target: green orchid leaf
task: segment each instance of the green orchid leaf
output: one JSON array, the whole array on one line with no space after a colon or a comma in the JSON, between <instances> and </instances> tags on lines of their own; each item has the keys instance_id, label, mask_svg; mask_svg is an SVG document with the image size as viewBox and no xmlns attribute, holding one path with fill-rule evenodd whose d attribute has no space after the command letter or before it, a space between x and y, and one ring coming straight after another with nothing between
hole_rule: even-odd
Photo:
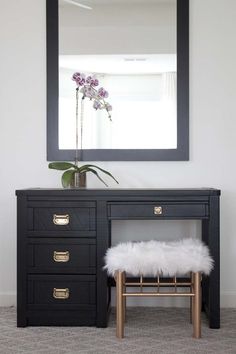
<instances>
[{"instance_id":1,"label":"green orchid leaf","mask_svg":"<svg viewBox=\"0 0 236 354\"><path fill-rule=\"evenodd\" d=\"M119 184L119 183L112 174L105 170L95 165L89 164L85 165L84 165L79 168L79 172L82 172L87 170L88 168L93 167L98 169L109 176L118 184Z\"/></svg>"},{"instance_id":2,"label":"green orchid leaf","mask_svg":"<svg viewBox=\"0 0 236 354\"><path fill-rule=\"evenodd\" d=\"M75 165L71 163L65 162L51 162L51 164L50 162L48 166L50 169L63 170L67 170L71 168L75 168L77 169Z\"/></svg>"},{"instance_id":3,"label":"green orchid leaf","mask_svg":"<svg viewBox=\"0 0 236 354\"><path fill-rule=\"evenodd\" d=\"M86 172L91 172L96 175L99 180L107 187L108 187L107 183L101 178L97 172L97 171L94 170L94 169L87 167L86 170Z\"/></svg>"},{"instance_id":4,"label":"green orchid leaf","mask_svg":"<svg viewBox=\"0 0 236 354\"><path fill-rule=\"evenodd\" d=\"M65 171L63 174L61 179L63 187L66 188L68 188L71 183L73 178L76 171L74 170L67 170L69 171Z\"/></svg>"}]
</instances>

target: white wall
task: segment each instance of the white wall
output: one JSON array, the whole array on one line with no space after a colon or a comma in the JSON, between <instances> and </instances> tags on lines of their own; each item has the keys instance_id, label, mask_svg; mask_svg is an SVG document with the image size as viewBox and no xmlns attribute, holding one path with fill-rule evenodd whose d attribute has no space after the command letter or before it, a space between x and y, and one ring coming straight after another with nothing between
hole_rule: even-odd
<instances>
[{"instance_id":1,"label":"white wall","mask_svg":"<svg viewBox=\"0 0 236 354\"><path fill-rule=\"evenodd\" d=\"M235 160L236 142L235 135L236 127L235 112L236 72L235 67L236 57L235 40L236 22L236 0L190 0L190 162L104 162L99 164L113 173L120 180L120 187L214 187L222 189L221 216L221 266L222 306L236 306L236 276L234 271L236 255L236 239L235 235L236 223L236 186L235 179L236 173ZM10 1L0 0L1 9L0 16L1 29L0 33L1 53L0 78L0 149L1 153L0 242L0 305L10 305L15 303L16 279L16 201L14 193L15 189L33 187L60 187L59 172L48 170L46 159L46 81L45 58L45 2L36 0L14 0ZM127 231L128 224L116 225L114 227L114 238L119 234L139 231L136 225ZM182 224L175 228L177 233L185 235L190 229L197 233L198 226ZM89 186L100 186L99 181L89 177ZM171 224L166 232L170 232L174 229ZM155 231L149 229L150 234Z\"/></svg>"}]
</instances>

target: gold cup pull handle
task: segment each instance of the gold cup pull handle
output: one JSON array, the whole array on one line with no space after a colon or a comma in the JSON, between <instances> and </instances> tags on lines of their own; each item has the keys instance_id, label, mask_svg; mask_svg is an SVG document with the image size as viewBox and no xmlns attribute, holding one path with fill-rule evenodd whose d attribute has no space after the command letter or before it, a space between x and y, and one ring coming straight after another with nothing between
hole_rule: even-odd
<instances>
[{"instance_id":1,"label":"gold cup pull handle","mask_svg":"<svg viewBox=\"0 0 236 354\"><path fill-rule=\"evenodd\" d=\"M53 260L56 262L68 262L70 258L70 254L69 251L54 251L53 256Z\"/></svg>"},{"instance_id":2,"label":"gold cup pull handle","mask_svg":"<svg viewBox=\"0 0 236 354\"><path fill-rule=\"evenodd\" d=\"M163 210L161 206L155 206L154 209L154 214L157 215L162 215L163 214Z\"/></svg>"},{"instance_id":3,"label":"gold cup pull handle","mask_svg":"<svg viewBox=\"0 0 236 354\"><path fill-rule=\"evenodd\" d=\"M53 291L53 296L55 299L59 299L64 300L69 298L69 289L67 288L62 288L64 289L60 288L61 289L57 288L54 288Z\"/></svg>"},{"instance_id":4,"label":"gold cup pull handle","mask_svg":"<svg viewBox=\"0 0 236 354\"><path fill-rule=\"evenodd\" d=\"M53 223L56 225L61 225L59 226L68 225L70 221L69 214L60 215L56 214L54 214L53 217Z\"/></svg>"}]
</instances>

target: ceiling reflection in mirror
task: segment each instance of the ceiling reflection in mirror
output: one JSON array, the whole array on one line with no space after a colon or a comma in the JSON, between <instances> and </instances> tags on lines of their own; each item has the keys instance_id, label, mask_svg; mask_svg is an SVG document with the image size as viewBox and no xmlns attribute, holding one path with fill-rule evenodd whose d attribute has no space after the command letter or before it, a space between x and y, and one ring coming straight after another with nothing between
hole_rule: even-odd
<instances>
[{"instance_id":1,"label":"ceiling reflection in mirror","mask_svg":"<svg viewBox=\"0 0 236 354\"><path fill-rule=\"evenodd\" d=\"M84 99L83 140L82 149L177 149L176 73L176 0L59 0L59 149L75 149L76 143L75 139L76 113L75 89L76 85L72 78L73 73L78 72L95 75L101 84L109 93L107 100L112 106L112 122L108 118L105 110L93 110L93 103L88 99Z\"/></svg>"}]
</instances>

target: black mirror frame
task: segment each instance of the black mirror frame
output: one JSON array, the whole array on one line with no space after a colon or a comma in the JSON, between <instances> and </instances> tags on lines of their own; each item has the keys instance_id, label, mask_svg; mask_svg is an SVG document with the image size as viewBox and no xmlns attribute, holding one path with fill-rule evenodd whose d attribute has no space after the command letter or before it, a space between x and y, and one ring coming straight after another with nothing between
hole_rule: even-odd
<instances>
[{"instance_id":1,"label":"black mirror frame","mask_svg":"<svg viewBox=\"0 0 236 354\"><path fill-rule=\"evenodd\" d=\"M97 149L83 150L83 161L185 161L189 160L189 0L177 0L177 149L103 149ZM58 137L58 107L59 89L58 70L59 44L58 21L58 0L46 0L47 49L47 161L73 161L75 158L75 150L59 150Z\"/></svg>"}]
</instances>

